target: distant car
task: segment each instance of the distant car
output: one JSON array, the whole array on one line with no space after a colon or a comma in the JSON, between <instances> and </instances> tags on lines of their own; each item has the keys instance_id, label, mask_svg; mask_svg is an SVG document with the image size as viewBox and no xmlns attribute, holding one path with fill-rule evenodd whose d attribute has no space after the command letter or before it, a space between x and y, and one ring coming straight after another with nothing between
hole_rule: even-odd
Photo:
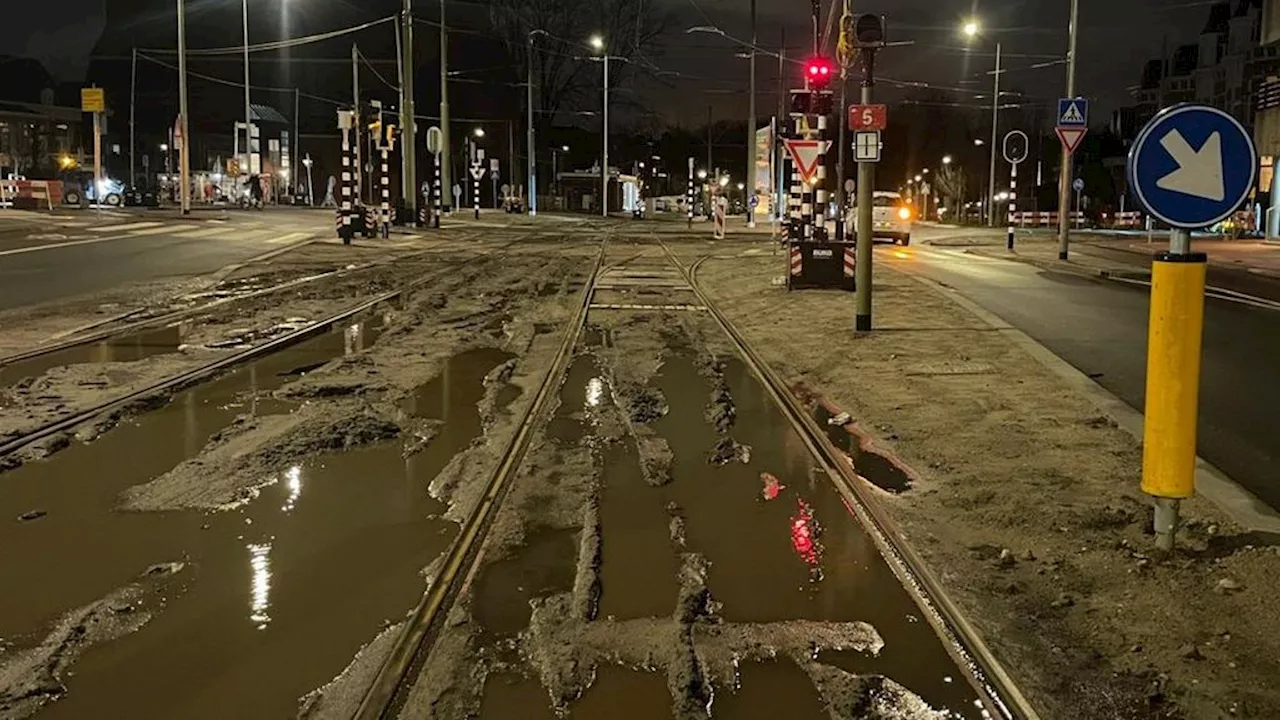
<instances>
[{"instance_id":1,"label":"distant car","mask_svg":"<svg viewBox=\"0 0 1280 720\"><path fill-rule=\"evenodd\" d=\"M881 238L888 239L903 246L909 246L915 213L911 206L903 201L898 192L876 191L873 195L873 210L872 214L873 238ZM847 218L848 227L857 229L857 208L855 207Z\"/></svg>"}]
</instances>

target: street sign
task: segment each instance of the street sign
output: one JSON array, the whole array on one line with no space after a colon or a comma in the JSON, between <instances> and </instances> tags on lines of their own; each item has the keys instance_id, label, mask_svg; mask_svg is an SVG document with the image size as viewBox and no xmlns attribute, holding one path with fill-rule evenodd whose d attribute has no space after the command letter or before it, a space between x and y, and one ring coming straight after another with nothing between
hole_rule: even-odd
<instances>
[{"instance_id":1,"label":"street sign","mask_svg":"<svg viewBox=\"0 0 1280 720\"><path fill-rule=\"evenodd\" d=\"M855 151L855 161L860 162L878 163L881 158L881 135L879 131L857 131L855 135L854 147Z\"/></svg>"},{"instance_id":2,"label":"street sign","mask_svg":"<svg viewBox=\"0 0 1280 720\"><path fill-rule=\"evenodd\" d=\"M1078 98L1065 98L1059 99L1058 104L1057 127L1087 127L1088 121L1089 104L1087 99L1076 97Z\"/></svg>"},{"instance_id":3,"label":"street sign","mask_svg":"<svg viewBox=\"0 0 1280 720\"><path fill-rule=\"evenodd\" d=\"M1085 184L1083 179L1078 178L1073 181L1072 186L1075 192L1080 192L1084 190Z\"/></svg>"},{"instance_id":4,"label":"street sign","mask_svg":"<svg viewBox=\"0 0 1280 720\"><path fill-rule=\"evenodd\" d=\"M1006 161L1015 165L1025 161L1028 155L1029 147L1029 140L1027 135L1023 132L1019 130L1013 130L1005 135L1003 145L1003 154Z\"/></svg>"},{"instance_id":5,"label":"street sign","mask_svg":"<svg viewBox=\"0 0 1280 720\"><path fill-rule=\"evenodd\" d=\"M1068 154L1073 154L1080 144L1082 140L1087 133L1087 128L1081 127L1069 127L1057 126L1055 131Z\"/></svg>"},{"instance_id":6,"label":"street sign","mask_svg":"<svg viewBox=\"0 0 1280 720\"><path fill-rule=\"evenodd\" d=\"M754 209L758 206L760 201L758 196L753 194L748 201L748 206Z\"/></svg>"},{"instance_id":7,"label":"street sign","mask_svg":"<svg viewBox=\"0 0 1280 720\"><path fill-rule=\"evenodd\" d=\"M436 126L431 126L426 133L426 146L429 152L434 155L439 155L443 146L443 134L441 129Z\"/></svg>"},{"instance_id":8,"label":"street sign","mask_svg":"<svg viewBox=\"0 0 1280 720\"><path fill-rule=\"evenodd\" d=\"M83 112L91 112L98 113L105 112L105 91L101 88L81 88L81 103Z\"/></svg>"},{"instance_id":9,"label":"street sign","mask_svg":"<svg viewBox=\"0 0 1280 720\"><path fill-rule=\"evenodd\" d=\"M510 184L504 183L500 188L502 195L507 196L511 194L512 189Z\"/></svg>"},{"instance_id":10,"label":"street sign","mask_svg":"<svg viewBox=\"0 0 1280 720\"><path fill-rule=\"evenodd\" d=\"M1193 229L1211 226L1229 217L1249 195L1257 170L1256 150L1249 134L1237 120L1222 110L1196 104L1179 104L1161 111L1140 132L1129 153L1127 167L1129 181L1141 205L1154 217L1176 228Z\"/></svg>"},{"instance_id":11,"label":"street sign","mask_svg":"<svg viewBox=\"0 0 1280 720\"><path fill-rule=\"evenodd\" d=\"M175 119L173 130L173 141L175 150L180 150L183 148L184 140L182 129L181 117L180 116Z\"/></svg>"},{"instance_id":12,"label":"street sign","mask_svg":"<svg viewBox=\"0 0 1280 720\"><path fill-rule=\"evenodd\" d=\"M829 145L828 141L786 139L784 144L803 182L812 183L816 173L819 158Z\"/></svg>"},{"instance_id":13,"label":"street sign","mask_svg":"<svg viewBox=\"0 0 1280 720\"><path fill-rule=\"evenodd\" d=\"M482 179L485 174L485 170L483 166L477 165L473 165L470 169L470 173L473 179L478 181L478 180Z\"/></svg>"},{"instance_id":14,"label":"street sign","mask_svg":"<svg viewBox=\"0 0 1280 720\"><path fill-rule=\"evenodd\" d=\"M500 162L498 158L490 158L490 170L495 176L499 173L500 169Z\"/></svg>"},{"instance_id":15,"label":"street sign","mask_svg":"<svg viewBox=\"0 0 1280 720\"><path fill-rule=\"evenodd\" d=\"M873 105L850 105L849 110L849 129L854 131L863 130L884 130L887 126L887 107L881 103Z\"/></svg>"}]
</instances>

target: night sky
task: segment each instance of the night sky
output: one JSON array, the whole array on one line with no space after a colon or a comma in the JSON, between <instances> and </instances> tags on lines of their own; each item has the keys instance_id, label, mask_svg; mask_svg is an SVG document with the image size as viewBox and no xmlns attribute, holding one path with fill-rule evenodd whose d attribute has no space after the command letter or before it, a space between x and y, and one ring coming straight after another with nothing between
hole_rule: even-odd
<instances>
[{"instance_id":1,"label":"night sky","mask_svg":"<svg viewBox=\"0 0 1280 720\"><path fill-rule=\"evenodd\" d=\"M976 95L989 86L994 41L1001 41L1006 58L1006 84L1034 98L1047 100L1058 96L1066 85L1063 65L1031 70L1029 65L1048 62L1065 53L1068 0L869 0L857 3L856 10L886 13L892 41L914 41L914 45L889 49L881 54L882 96L890 101L902 95L902 86L887 81L922 82L945 88L969 89ZM736 37L747 38L750 32L748 0L647 0L675 12L674 31L662 39L653 59L662 67L679 73L659 83L651 80L637 89L663 117L692 124L705 118L707 105L714 105L717 116L745 114L745 61L734 58L731 42L709 34L685 35L688 26L714 24ZM1103 113L1128 102L1128 87L1135 84L1144 61L1159 54L1161 45L1192 42L1205 21L1210 3L1187 0L1081 0L1078 91L1094 99ZM83 78L90 49L103 25L105 0L64 0L54 3L32 3L0 27L0 44L9 54L35 56L59 79L73 81ZM759 0L761 47L776 47L783 26L795 54L809 41L809 0ZM762 108L772 108L777 81L776 60L761 59L758 73ZM956 27L969 15L980 17L987 31L967 56ZM424 14L432 17L435 0L418 0ZM706 100L689 102L697 93ZM301 5L323 0L296 0Z\"/></svg>"}]
</instances>

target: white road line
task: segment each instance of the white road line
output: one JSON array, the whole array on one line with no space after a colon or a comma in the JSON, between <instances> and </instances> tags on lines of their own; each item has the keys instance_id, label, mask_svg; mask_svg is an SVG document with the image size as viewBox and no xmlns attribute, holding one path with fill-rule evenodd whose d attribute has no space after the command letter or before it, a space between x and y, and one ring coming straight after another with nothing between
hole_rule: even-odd
<instances>
[{"instance_id":1,"label":"white road line","mask_svg":"<svg viewBox=\"0 0 1280 720\"><path fill-rule=\"evenodd\" d=\"M95 238L32 246L8 250L0 251L0 256L14 255L55 249L74 246L93 244L127 239L132 236L116 236L112 237Z\"/></svg>"},{"instance_id":2,"label":"white road line","mask_svg":"<svg viewBox=\"0 0 1280 720\"><path fill-rule=\"evenodd\" d=\"M100 226L87 228L93 232L105 233L112 232L121 232L146 228L154 228L163 224L156 222L138 222L128 224Z\"/></svg>"},{"instance_id":3,"label":"white road line","mask_svg":"<svg viewBox=\"0 0 1280 720\"><path fill-rule=\"evenodd\" d=\"M194 225L163 225L160 227L147 228L129 232L127 236L132 237L136 237L167 234L173 234L198 227Z\"/></svg>"},{"instance_id":4,"label":"white road line","mask_svg":"<svg viewBox=\"0 0 1280 720\"><path fill-rule=\"evenodd\" d=\"M267 241L267 244L276 245L284 245L312 238L314 233L306 232L296 232L274 238Z\"/></svg>"},{"instance_id":5,"label":"white road line","mask_svg":"<svg viewBox=\"0 0 1280 720\"><path fill-rule=\"evenodd\" d=\"M221 226L221 227L206 228L179 233L177 233L177 237L188 238L208 238L225 235L233 234L242 231L234 227Z\"/></svg>"}]
</instances>

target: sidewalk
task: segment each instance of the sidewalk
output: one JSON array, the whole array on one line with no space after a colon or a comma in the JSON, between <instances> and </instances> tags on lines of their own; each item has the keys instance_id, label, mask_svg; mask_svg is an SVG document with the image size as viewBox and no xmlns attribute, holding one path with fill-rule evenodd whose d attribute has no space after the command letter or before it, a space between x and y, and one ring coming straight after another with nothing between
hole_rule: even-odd
<instances>
[{"instance_id":1,"label":"sidewalk","mask_svg":"<svg viewBox=\"0 0 1280 720\"><path fill-rule=\"evenodd\" d=\"M1280 280L1280 244L1251 240L1195 239L1192 244L1194 251L1206 253L1211 265L1240 270ZM1084 244L1096 247L1127 252L1148 260L1151 256L1168 250L1167 233L1161 233L1166 239L1152 242L1136 241L1132 238L1112 239L1089 239Z\"/></svg>"},{"instance_id":2,"label":"sidewalk","mask_svg":"<svg viewBox=\"0 0 1280 720\"><path fill-rule=\"evenodd\" d=\"M1139 257L1135 255L1132 260L1120 261L1091 255L1077 246L1066 261L1058 259L1058 243L1032 239L1017 238L1014 251L1007 250L1003 240L997 245L968 246L963 249L966 253L1026 263L1047 270L1089 277L1148 280L1150 276L1150 256Z\"/></svg>"},{"instance_id":3,"label":"sidewalk","mask_svg":"<svg viewBox=\"0 0 1280 720\"><path fill-rule=\"evenodd\" d=\"M770 285L779 265L768 257L717 258L704 262L698 279L762 356L802 391L851 414L865 447L901 460L913 484L903 493L881 495L889 512L1045 720L1126 717L1161 718L1280 717L1280 689L1275 682L1280 639L1273 622L1280 609L1280 550L1262 537L1241 532L1201 498L1187 501L1179 551L1170 558L1157 557L1149 530L1151 509L1139 491L1140 443L1108 416L1097 386L1009 327L954 300L946 290L880 264L876 268L876 332L858 339L852 335L853 295L834 292L785 292ZM1041 251L1029 242L1028 255Z\"/></svg>"}]
</instances>

